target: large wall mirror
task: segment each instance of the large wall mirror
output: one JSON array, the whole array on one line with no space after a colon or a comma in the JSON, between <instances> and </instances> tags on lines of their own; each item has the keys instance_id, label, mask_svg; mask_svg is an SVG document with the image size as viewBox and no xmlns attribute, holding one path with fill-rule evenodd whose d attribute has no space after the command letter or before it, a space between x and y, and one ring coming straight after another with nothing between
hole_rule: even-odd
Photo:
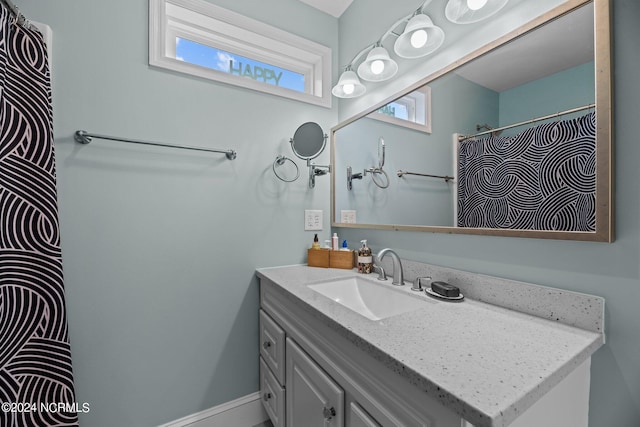
<instances>
[{"instance_id":1,"label":"large wall mirror","mask_svg":"<svg viewBox=\"0 0 640 427\"><path fill-rule=\"evenodd\" d=\"M611 65L609 0L569 1L393 96L336 126L331 133L332 155L332 225L342 227L473 234L609 242L613 241L612 134ZM415 120L380 120L380 115L396 114L395 109L419 111L422 122L416 125Z\"/></svg>"}]
</instances>

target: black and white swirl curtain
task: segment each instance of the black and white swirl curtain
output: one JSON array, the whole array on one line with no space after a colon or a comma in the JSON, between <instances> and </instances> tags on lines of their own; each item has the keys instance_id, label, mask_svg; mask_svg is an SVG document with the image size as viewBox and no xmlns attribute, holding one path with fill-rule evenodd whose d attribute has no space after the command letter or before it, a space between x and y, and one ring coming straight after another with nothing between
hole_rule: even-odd
<instances>
[{"instance_id":1,"label":"black and white swirl curtain","mask_svg":"<svg viewBox=\"0 0 640 427\"><path fill-rule=\"evenodd\" d=\"M458 213L457 223L459 227L471 227L574 231L595 231L595 171L596 165L595 134L596 130L595 113L590 113L579 118L543 124L528 129L512 137L492 137L465 140L460 144L458 162Z\"/></svg>"},{"instance_id":2,"label":"black and white swirl curtain","mask_svg":"<svg viewBox=\"0 0 640 427\"><path fill-rule=\"evenodd\" d=\"M0 427L78 426L77 413L72 409L75 400L70 349L67 328L57 207L57 199L53 145L50 77L46 46L40 33L15 23L15 18L4 5L0 6L0 281Z\"/></svg>"}]
</instances>

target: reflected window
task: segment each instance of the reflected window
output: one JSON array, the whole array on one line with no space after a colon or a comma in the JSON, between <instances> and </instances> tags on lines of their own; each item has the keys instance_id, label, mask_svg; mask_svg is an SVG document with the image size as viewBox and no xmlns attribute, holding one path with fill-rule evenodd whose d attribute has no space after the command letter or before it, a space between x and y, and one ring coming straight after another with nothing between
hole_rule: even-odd
<instances>
[{"instance_id":1,"label":"reflected window","mask_svg":"<svg viewBox=\"0 0 640 427\"><path fill-rule=\"evenodd\" d=\"M405 127L407 127L427 133L431 133L431 92L429 87L426 86L389 103L368 115L368 117Z\"/></svg>"}]
</instances>

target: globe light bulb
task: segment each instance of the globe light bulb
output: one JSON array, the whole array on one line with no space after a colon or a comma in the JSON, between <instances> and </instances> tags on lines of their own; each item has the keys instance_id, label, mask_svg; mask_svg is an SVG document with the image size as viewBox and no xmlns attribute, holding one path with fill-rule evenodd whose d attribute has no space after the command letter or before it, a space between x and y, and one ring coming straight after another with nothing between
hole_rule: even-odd
<instances>
[{"instance_id":1,"label":"globe light bulb","mask_svg":"<svg viewBox=\"0 0 640 427\"><path fill-rule=\"evenodd\" d=\"M381 60L374 60L371 64L370 68L372 73L376 75L380 75L384 70L385 69L385 65L383 61Z\"/></svg>"},{"instance_id":2,"label":"globe light bulb","mask_svg":"<svg viewBox=\"0 0 640 427\"><path fill-rule=\"evenodd\" d=\"M346 95L350 95L354 93L355 88L354 84L347 84L343 85L343 90Z\"/></svg>"},{"instance_id":3,"label":"globe light bulb","mask_svg":"<svg viewBox=\"0 0 640 427\"><path fill-rule=\"evenodd\" d=\"M415 31L414 31L411 36L410 41L412 47L418 49L423 47L427 42L428 36L426 31L422 29L419 30Z\"/></svg>"},{"instance_id":4,"label":"globe light bulb","mask_svg":"<svg viewBox=\"0 0 640 427\"><path fill-rule=\"evenodd\" d=\"M474 10L478 10L482 8L486 5L488 0L467 0L467 5L469 9Z\"/></svg>"}]
</instances>

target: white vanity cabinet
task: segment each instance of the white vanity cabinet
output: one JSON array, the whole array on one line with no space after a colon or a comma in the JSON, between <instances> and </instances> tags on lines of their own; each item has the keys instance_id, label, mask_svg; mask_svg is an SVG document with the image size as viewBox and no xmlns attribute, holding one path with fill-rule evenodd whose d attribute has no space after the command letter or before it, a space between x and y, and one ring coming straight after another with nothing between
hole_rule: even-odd
<instances>
[{"instance_id":1,"label":"white vanity cabinet","mask_svg":"<svg viewBox=\"0 0 640 427\"><path fill-rule=\"evenodd\" d=\"M501 307L471 300L458 304L434 302L427 295L424 307L376 321L372 321L313 291L308 285L358 273L299 266L291 266L260 270L260 385L264 405L275 427L541 427L587 427L590 378L590 355L602 345L605 336L600 332L571 326ZM604 308L597 297L570 295L563 305ZM541 287L540 294L552 294L553 299L564 298L567 292ZM513 283L530 294L538 291L527 285ZM594 324L602 325L600 316L594 315Z\"/></svg>"},{"instance_id":2,"label":"white vanity cabinet","mask_svg":"<svg viewBox=\"0 0 640 427\"><path fill-rule=\"evenodd\" d=\"M313 317L312 312L288 301L272 287L262 285L261 290L260 335L260 384L263 403L275 427L387 427L396 426L461 427L460 417L436 402L340 335ZM281 378L275 372L281 370L286 367ZM284 351L280 350L284 341Z\"/></svg>"}]
</instances>

